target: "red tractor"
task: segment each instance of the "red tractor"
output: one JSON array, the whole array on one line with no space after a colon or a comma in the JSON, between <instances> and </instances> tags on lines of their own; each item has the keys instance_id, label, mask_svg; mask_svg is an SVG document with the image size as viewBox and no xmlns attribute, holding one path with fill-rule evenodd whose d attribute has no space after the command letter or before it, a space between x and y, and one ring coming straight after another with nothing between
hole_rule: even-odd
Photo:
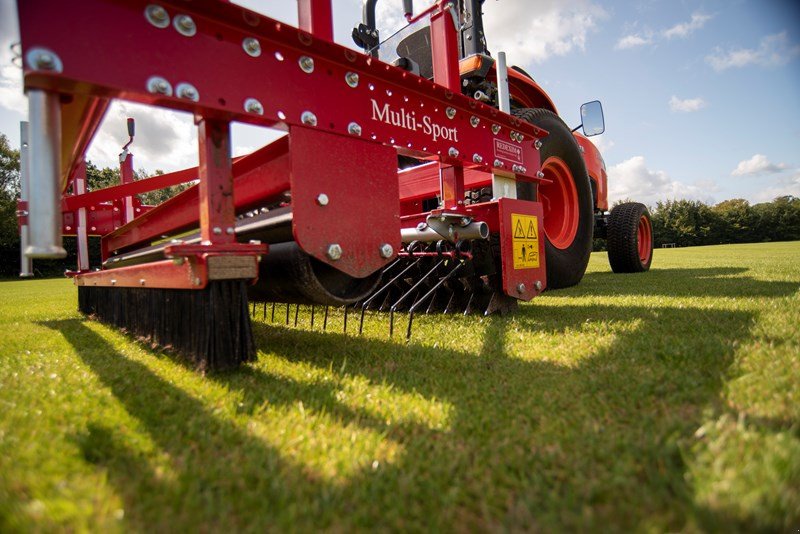
<instances>
[{"instance_id":1,"label":"red tractor","mask_svg":"<svg viewBox=\"0 0 800 534\"><path fill-rule=\"evenodd\" d=\"M312 305L341 307L360 311L360 325L369 309L389 312L391 334L396 312L408 312L407 337L417 312L502 313L548 289L578 284L587 267L593 237L607 237L610 262L615 273L647 271L653 254L649 213L642 204L621 204L607 216L607 177L602 157L589 139L564 125L547 93L519 67L506 68L504 53L493 59L486 48L479 0L439 1L418 14L404 1L407 26L382 42L375 24L375 0L364 2L364 20L352 33L365 55L334 43L330 0L298 0L300 29L220 0L83 0L79 5L49 0L19 2L21 48L30 118L23 175L29 196L20 203L26 257L63 257L62 234L77 235L81 253L75 277L80 311L190 356L203 369L232 367L255 356L247 301L269 303L285 303L287 324L291 305ZM198 129L200 166L143 180L133 180L130 141L121 154L121 185L86 193L84 155L113 97L193 113ZM281 129L289 134L244 157L231 158L230 123L235 121ZM197 184L156 207L141 205L136 194L196 180ZM604 131L599 101L581 107L582 127L586 136ZM102 266L92 270L85 253L87 235L101 235Z\"/></svg>"}]
</instances>

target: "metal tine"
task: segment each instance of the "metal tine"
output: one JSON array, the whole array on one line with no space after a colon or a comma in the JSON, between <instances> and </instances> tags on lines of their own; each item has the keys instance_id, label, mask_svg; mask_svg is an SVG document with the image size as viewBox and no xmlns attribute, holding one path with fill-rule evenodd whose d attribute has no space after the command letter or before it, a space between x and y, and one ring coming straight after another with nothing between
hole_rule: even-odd
<instances>
[{"instance_id":1,"label":"metal tine","mask_svg":"<svg viewBox=\"0 0 800 534\"><path fill-rule=\"evenodd\" d=\"M267 309L267 303L268 302L264 301L263 306L263 314L262 318L265 322L266 321Z\"/></svg>"},{"instance_id":2,"label":"metal tine","mask_svg":"<svg viewBox=\"0 0 800 534\"><path fill-rule=\"evenodd\" d=\"M373 300L379 296L385 291L389 289L393 284L409 270L418 264L422 260L419 258L409 265L382 287L379 289L363 302L361 308L361 313L359 331L359 335L361 335L363 330L364 315L367 307L371 304ZM392 266L397 264L399 262L394 262Z\"/></svg>"},{"instance_id":3,"label":"metal tine","mask_svg":"<svg viewBox=\"0 0 800 534\"><path fill-rule=\"evenodd\" d=\"M460 263L447 274L443 277L424 295L413 304L409 310L409 318L406 336L406 340L410 340L413 318L414 314L417 308L421 305L436 292L436 290L456 273L465 263Z\"/></svg>"},{"instance_id":4,"label":"metal tine","mask_svg":"<svg viewBox=\"0 0 800 534\"><path fill-rule=\"evenodd\" d=\"M313 331L314 324L315 314L315 307L312 303L311 308L311 315L310 326Z\"/></svg>"},{"instance_id":5,"label":"metal tine","mask_svg":"<svg viewBox=\"0 0 800 534\"><path fill-rule=\"evenodd\" d=\"M289 324L290 310L290 305L288 302L286 305L286 326L290 325Z\"/></svg>"},{"instance_id":6,"label":"metal tine","mask_svg":"<svg viewBox=\"0 0 800 534\"><path fill-rule=\"evenodd\" d=\"M276 303L274 302L272 303L271 318L271 322L273 322L274 324L275 318L275 311Z\"/></svg>"},{"instance_id":7,"label":"metal tine","mask_svg":"<svg viewBox=\"0 0 800 534\"><path fill-rule=\"evenodd\" d=\"M326 304L325 309L323 324L323 330L326 331L328 319L329 305L328 307Z\"/></svg>"},{"instance_id":8,"label":"metal tine","mask_svg":"<svg viewBox=\"0 0 800 534\"><path fill-rule=\"evenodd\" d=\"M347 331L347 327L348 309L346 304L344 307L344 324L343 331L346 335Z\"/></svg>"},{"instance_id":9,"label":"metal tine","mask_svg":"<svg viewBox=\"0 0 800 534\"><path fill-rule=\"evenodd\" d=\"M448 260L444 259L436 263L433 268L429 271L419 280L405 293L390 307L390 331L389 336L392 337L393 333L393 326L394 314L399 304L400 304L411 294L416 292L418 288L444 264Z\"/></svg>"},{"instance_id":10,"label":"metal tine","mask_svg":"<svg viewBox=\"0 0 800 534\"><path fill-rule=\"evenodd\" d=\"M257 302L253 301L252 306L251 317L253 317L254 319L256 312L256 303Z\"/></svg>"},{"instance_id":11,"label":"metal tine","mask_svg":"<svg viewBox=\"0 0 800 534\"><path fill-rule=\"evenodd\" d=\"M299 308L299 304L296 304L294 319L294 327L297 327L298 322Z\"/></svg>"}]
</instances>

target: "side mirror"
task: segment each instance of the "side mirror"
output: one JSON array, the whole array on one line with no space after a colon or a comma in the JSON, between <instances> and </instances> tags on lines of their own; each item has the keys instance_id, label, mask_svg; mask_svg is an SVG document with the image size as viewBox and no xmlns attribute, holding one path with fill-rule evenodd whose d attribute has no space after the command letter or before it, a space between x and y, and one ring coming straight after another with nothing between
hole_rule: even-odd
<instances>
[{"instance_id":1,"label":"side mirror","mask_svg":"<svg viewBox=\"0 0 800 534\"><path fill-rule=\"evenodd\" d=\"M605 131L603 110L600 101L592 101L582 105L580 109L581 118L582 122L581 126L585 135L588 137L601 134Z\"/></svg>"}]
</instances>

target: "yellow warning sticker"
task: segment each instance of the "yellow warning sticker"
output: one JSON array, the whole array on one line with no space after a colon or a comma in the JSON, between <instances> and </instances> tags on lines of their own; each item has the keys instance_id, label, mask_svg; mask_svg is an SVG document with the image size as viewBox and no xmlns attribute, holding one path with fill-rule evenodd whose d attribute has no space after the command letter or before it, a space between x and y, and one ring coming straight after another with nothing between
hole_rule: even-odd
<instances>
[{"instance_id":1,"label":"yellow warning sticker","mask_svg":"<svg viewBox=\"0 0 800 534\"><path fill-rule=\"evenodd\" d=\"M511 213L511 220L514 230L512 242L513 242L513 269L520 269L537 268L540 266L539 251L538 224L538 218L534 216L517 214Z\"/></svg>"}]
</instances>

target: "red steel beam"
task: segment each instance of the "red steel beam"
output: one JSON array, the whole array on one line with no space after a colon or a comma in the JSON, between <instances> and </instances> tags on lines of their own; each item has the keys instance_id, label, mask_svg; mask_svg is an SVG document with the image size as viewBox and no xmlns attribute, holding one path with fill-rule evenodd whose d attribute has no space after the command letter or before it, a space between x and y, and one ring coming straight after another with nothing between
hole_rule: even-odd
<instances>
[{"instance_id":1,"label":"red steel beam","mask_svg":"<svg viewBox=\"0 0 800 534\"><path fill-rule=\"evenodd\" d=\"M229 122L203 118L198 125L200 182L198 186L200 211L199 215L201 238L204 243L219 244L227 244L235 242L235 212L230 137L230 126Z\"/></svg>"},{"instance_id":2,"label":"red steel beam","mask_svg":"<svg viewBox=\"0 0 800 534\"><path fill-rule=\"evenodd\" d=\"M333 28L331 0L298 0L298 13L299 27L317 37L324 39L328 41L333 41Z\"/></svg>"}]
</instances>

